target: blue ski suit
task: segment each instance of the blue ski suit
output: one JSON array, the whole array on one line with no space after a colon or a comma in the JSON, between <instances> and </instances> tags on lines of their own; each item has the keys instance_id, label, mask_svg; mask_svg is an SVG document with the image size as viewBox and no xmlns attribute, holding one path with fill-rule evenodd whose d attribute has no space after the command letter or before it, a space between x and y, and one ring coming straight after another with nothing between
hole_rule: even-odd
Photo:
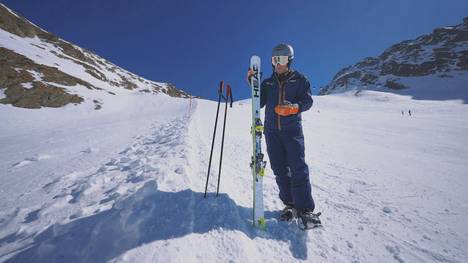
<instances>
[{"instance_id":1,"label":"blue ski suit","mask_svg":"<svg viewBox=\"0 0 468 263\"><path fill-rule=\"evenodd\" d=\"M279 75L275 72L261 83L261 107L266 106L265 115L264 131L267 149L271 167L275 175L276 181L279 188L279 196L284 204L293 204L296 209L315 209L315 204L311 192L311 185L309 177L309 169L305 161L305 150L301 119L301 113L310 109L313 103L308 79L297 71L289 71L288 73ZM299 104L299 113L294 115L286 116L281 116L275 113L274 108L284 100Z\"/></svg>"}]
</instances>

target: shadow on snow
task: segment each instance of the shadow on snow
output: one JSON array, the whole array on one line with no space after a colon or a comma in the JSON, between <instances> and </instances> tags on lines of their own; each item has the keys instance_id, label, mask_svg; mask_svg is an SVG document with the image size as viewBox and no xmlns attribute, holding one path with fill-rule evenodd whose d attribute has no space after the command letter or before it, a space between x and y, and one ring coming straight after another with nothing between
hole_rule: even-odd
<instances>
[{"instance_id":1,"label":"shadow on snow","mask_svg":"<svg viewBox=\"0 0 468 263\"><path fill-rule=\"evenodd\" d=\"M289 249L294 257L300 259L307 259L306 234L295 226L290 226L286 223L279 223L275 220L270 220L278 215L274 212L265 212L269 230L263 231L252 227L251 222L252 209L239 206L226 194L221 194L216 198L212 197L204 199L203 194L189 190L177 192L159 192L155 181L150 181L135 193L127 198L117 202L111 209L86 217L78 219L64 225L57 224L50 227L35 237L32 243L5 262L103 262L116 257L131 249L153 241L164 240L181 237L193 233L198 233L202 234L217 229L241 231L251 239L258 238L280 240L289 244Z\"/></svg>"}]
</instances>

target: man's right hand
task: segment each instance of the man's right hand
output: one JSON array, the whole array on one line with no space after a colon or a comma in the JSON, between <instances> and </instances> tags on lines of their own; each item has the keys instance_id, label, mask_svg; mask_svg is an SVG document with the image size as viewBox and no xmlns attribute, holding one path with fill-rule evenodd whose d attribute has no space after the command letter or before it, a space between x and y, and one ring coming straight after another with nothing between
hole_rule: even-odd
<instances>
[{"instance_id":1,"label":"man's right hand","mask_svg":"<svg viewBox=\"0 0 468 263\"><path fill-rule=\"evenodd\" d=\"M255 74L254 70L253 70L249 68L248 72L247 73L246 79L250 87L251 79L254 75Z\"/></svg>"}]
</instances>

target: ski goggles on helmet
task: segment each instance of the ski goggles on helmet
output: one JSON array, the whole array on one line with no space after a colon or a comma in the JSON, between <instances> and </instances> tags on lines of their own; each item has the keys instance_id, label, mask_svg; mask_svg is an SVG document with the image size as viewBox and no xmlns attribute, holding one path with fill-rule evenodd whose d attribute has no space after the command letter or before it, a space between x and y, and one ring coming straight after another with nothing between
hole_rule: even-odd
<instances>
[{"instance_id":1,"label":"ski goggles on helmet","mask_svg":"<svg viewBox=\"0 0 468 263\"><path fill-rule=\"evenodd\" d=\"M278 64L283 65L283 66L287 64L288 64L289 60L289 57L287 56L272 56L272 63L275 67Z\"/></svg>"}]
</instances>

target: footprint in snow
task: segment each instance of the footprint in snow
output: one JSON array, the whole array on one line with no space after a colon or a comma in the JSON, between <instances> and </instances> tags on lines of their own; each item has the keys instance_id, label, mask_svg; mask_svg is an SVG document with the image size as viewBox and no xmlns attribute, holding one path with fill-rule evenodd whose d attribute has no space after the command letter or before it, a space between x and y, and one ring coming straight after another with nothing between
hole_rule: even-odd
<instances>
[{"instance_id":1,"label":"footprint in snow","mask_svg":"<svg viewBox=\"0 0 468 263\"><path fill-rule=\"evenodd\" d=\"M35 162L43 160L51 159L52 157L52 156L45 154L39 154L32 157L25 158L25 159L12 165L12 167L16 168L17 167L21 167L32 163Z\"/></svg>"},{"instance_id":2,"label":"footprint in snow","mask_svg":"<svg viewBox=\"0 0 468 263\"><path fill-rule=\"evenodd\" d=\"M87 149L81 151L81 153L88 154L99 152L99 149L97 148L91 147L90 147L86 148Z\"/></svg>"},{"instance_id":3,"label":"footprint in snow","mask_svg":"<svg viewBox=\"0 0 468 263\"><path fill-rule=\"evenodd\" d=\"M176 168L174 172L178 174L183 174L184 173L184 169L181 167L177 167L179 168Z\"/></svg>"},{"instance_id":4,"label":"footprint in snow","mask_svg":"<svg viewBox=\"0 0 468 263\"><path fill-rule=\"evenodd\" d=\"M394 256L392 257L400 263L404 263L405 262L403 258L400 255L400 248L401 247L397 246L386 245L385 247L388 252Z\"/></svg>"},{"instance_id":5,"label":"footprint in snow","mask_svg":"<svg viewBox=\"0 0 468 263\"><path fill-rule=\"evenodd\" d=\"M382 210L383 212L388 214L392 213L392 212L391 208L386 206L387 207L383 207Z\"/></svg>"}]
</instances>

